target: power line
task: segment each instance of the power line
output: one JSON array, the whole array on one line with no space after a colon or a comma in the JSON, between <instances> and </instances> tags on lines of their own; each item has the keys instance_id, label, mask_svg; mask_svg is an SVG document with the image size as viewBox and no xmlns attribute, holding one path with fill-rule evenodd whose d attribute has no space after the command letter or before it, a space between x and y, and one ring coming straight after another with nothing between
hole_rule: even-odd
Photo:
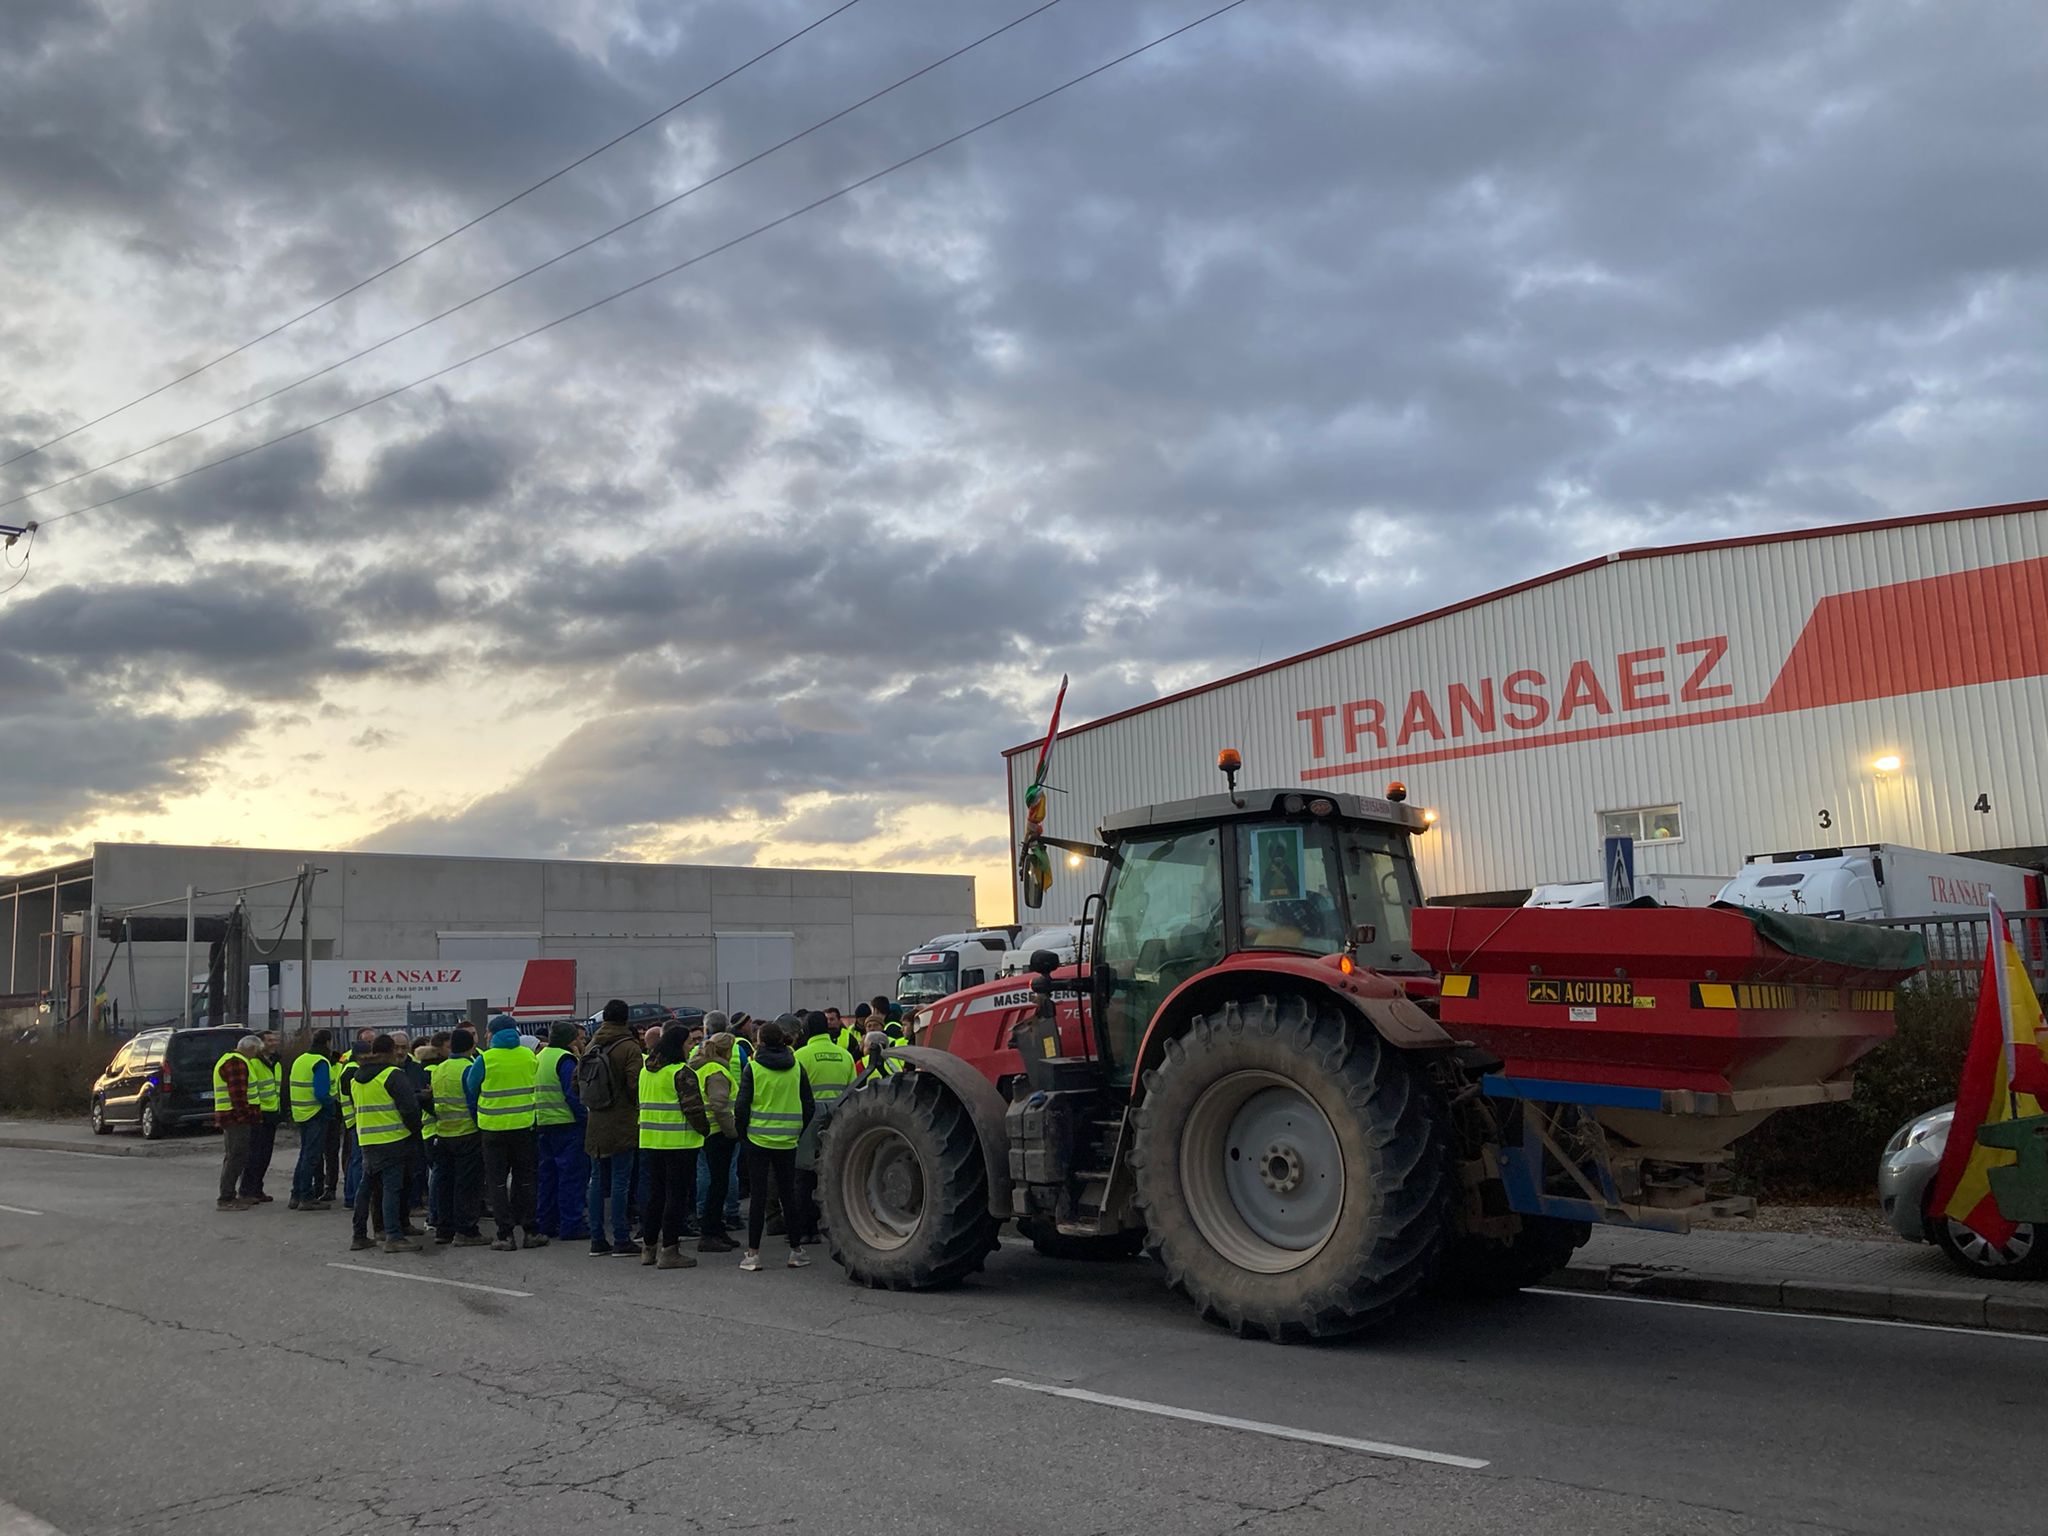
<instances>
[{"instance_id":1,"label":"power line","mask_svg":"<svg viewBox=\"0 0 2048 1536\"><path fill-rule=\"evenodd\" d=\"M11 556L4 556L6 566L19 572L12 581L0 589L0 597L9 594L25 581L37 533L40 525L36 523L28 523L23 530L26 540L18 566ZM6 548L11 548L15 540L13 536L6 540Z\"/></svg>"},{"instance_id":2,"label":"power line","mask_svg":"<svg viewBox=\"0 0 2048 1536\"><path fill-rule=\"evenodd\" d=\"M45 526L172 485L314 431L459 370L651 286L843 198L1161 46L1245 4L1248 0L1229 0L1225 4L979 122L768 221L624 287L459 360L262 441L151 482L41 519Z\"/></svg>"},{"instance_id":3,"label":"power line","mask_svg":"<svg viewBox=\"0 0 2048 1536\"><path fill-rule=\"evenodd\" d=\"M0 469L43 451L206 372L319 313L471 229L671 115L858 4L861 0L844 0L832 10L659 111L472 218L307 309L153 389L0 462Z\"/></svg>"},{"instance_id":4,"label":"power line","mask_svg":"<svg viewBox=\"0 0 2048 1536\"><path fill-rule=\"evenodd\" d=\"M1063 0L1044 0L1033 9L959 47L844 108L660 202L480 292L343 357L193 425L124 454L1 500L1 510L145 455L279 397L406 338L598 244L769 157L953 61L1060 4Z\"/></svg>"}]
</instances>

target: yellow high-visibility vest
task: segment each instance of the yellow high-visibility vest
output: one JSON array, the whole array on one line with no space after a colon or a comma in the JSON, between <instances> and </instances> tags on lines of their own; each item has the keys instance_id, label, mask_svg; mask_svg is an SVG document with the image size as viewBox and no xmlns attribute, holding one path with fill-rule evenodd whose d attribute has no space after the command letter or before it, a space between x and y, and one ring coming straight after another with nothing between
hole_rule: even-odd
<instances>
[{"instance_id":1,"label":"yellow high-visibility vest","mask_svg":"<svg viewBox=\"0 0 2048 1536\"><path fill-rule=\"evenodd\" d=\"M768 1149L794 1149L803 1129L801 1085L803 1081L802 1064L783 1069L766 1068L757 1055L747 1067L753 1083L747 1139L755 1145Z\"/></svg>"},{"instance_id":2,"label":"yellow high-visibility vest","mask_svg":"<svg viewBox=\"0 0 2048 1536\"><path fill-rule=\"evenodd\" d=\"M536 1091L537 1059L530 1051L516 1046L509 1048L492 1047L483 1053L484 1073L479 1099L477 1120L480 1130L495 1132L531 1128L537 1124Z\"/></svg>"},{"instance_id":3,"label":"yellow high-visibility vest","mask_svg":"<svg viewBox=\"0 0 2048 1536\"><path fill-rule=\"evenodd\" d=\"M562 1089L559 1074L559 1061L569 1058L572 1052L548 1045L536 1055L536 1100L537 1124L544 1127L575 1124L575 1116Z\"/></svg>"},{"instance_id":4,"label":"yellow high-visibility vest","mask_svg":"<svg viewBox=\"0 0 2048 1536\"><path fill-rule=\"evenodd\" d=\"M294 1057L289 1070L289 1106L294 1123L303 1123L316 1117L323 1107L315 1097L314 1085L317 1069L325 1060L317 1051L305 1051ZM333 1081L330 1071L330 1087Z\"/></svg>"},{"instance_id":5,"label":"yellow high-visibility vest","mask_svg":"<svg viewBox=\"0 0 2048 1536\"><path fill-rule=\"evenodd\" d=\"M796 1049L795 1054L812 1086L814 1097L820 1105L831 1102L845 1092L853 1083L857 1074L854 1058L828 1035L821 1035L812 1038Z\"/></svg>"},{"instance_id":6,"label":"yellow high-visibility vest","mask_svg":"<svg viewBox=\"0 0 2048 1536\"><path fill-rule=\"evenodd\" d=\"M395 1068L383 1067L366 1077L358 1077L352 1087L356 1103L358 1141L365 1148L405 1141L408 1133L399 1109L388 1089L387 1080Z\"/></svg>"},{"instance_id":7,"label":"yellow high-visibility vest","mask_svg":"<svg viewBox=\"0 0 2048 1536\"><path fill-rule=\"evenodd\" d=\"M476 1134L479 1126L471 1115L463 1087L463 1076L471 1061L468 1057L452 1057L435 1066L430 1073L434 1108L435 1134L439 1139L456 1139Z\"/></svg>"},{"instance_id":8,"label":"yellow high-visibility vest","mask_svg":"<svg viewBox=\"0 0 2048 1536\"><path fill-rule=\"evenodd\" d=\"M702 1146L705 1138L690 1125L678 1099L676 1080L684 1066L677 1062L657 1069L642 1065L638 1083L639 1107L639 1146L649 1150L683 1150Z\"/></svg>"}]
</instances>

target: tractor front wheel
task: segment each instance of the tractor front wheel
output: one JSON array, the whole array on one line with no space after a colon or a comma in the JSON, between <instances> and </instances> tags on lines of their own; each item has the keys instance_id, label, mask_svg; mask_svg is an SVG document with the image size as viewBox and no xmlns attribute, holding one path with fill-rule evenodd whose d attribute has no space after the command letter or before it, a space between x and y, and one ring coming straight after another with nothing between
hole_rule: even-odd
<instances>
[{"instance_id":1,"label":"tractor front wheel","mask_svg":"<svg viewBox=\"0 0 2048 1536\"><path fill-rule=\"evenodd\" d=\"M997 1242L998 1224L989 1212L986 1171L968 1108L933 1075L913 1071L881 1077L840 1098L822 1130L818 1156L818 1191L829 1252L854 1280L879 1289L928 1290L951 1286L980 1267Z\"/></svg>"},{"instance_id":2,"label":"tractor front wheel","mask_svg":"<svg viewBox=\"0 0 2048 1536\"><path fill-rule=\"evenodd\" d=\"M1351 1334L1382 1321L1429 1280L1446 1237L1448 1183L1442 1110L1423 1077L1401 1053L1333 1003L1284 995L1250 997L1192 1021L1188 1033L1167 1042L1162 1063L1145 1074L1132 1158L1136 1199L1145 1216L1147 1249L1163 1262L1170 1284L1194 1301L1204 1316L1243 1336L1295 1341Z\"/></svg>"}]
</instances>

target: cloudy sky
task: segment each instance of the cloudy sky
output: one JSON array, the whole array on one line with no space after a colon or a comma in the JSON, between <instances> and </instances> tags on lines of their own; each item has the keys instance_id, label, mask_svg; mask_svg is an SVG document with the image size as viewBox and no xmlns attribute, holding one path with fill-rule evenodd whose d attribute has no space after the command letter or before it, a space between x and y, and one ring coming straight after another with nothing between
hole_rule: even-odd
<instances>
[{"instance_id":1,"label":"cloudy sky","mask_svg":"<svg viewBox=\"0 0 2048 1536\"><path fill-rule=\"evenodd\" d=\"M1537 4L1251 0L1219 19L950 149L589 315L324 428L46 528L0 608L0 869L33 868L106 837L976 872L986 914L1007 915L1001 749L1034 733L1064 670L1077 720L1613 548L2048 495L2048 30L2033 3ZM831 10L832 0L8 0L0 4L0 458L12 458L264 331L444 233ZM666 199L1033 8L1040 0L862 0L768 60L398 272L195 379L0 470L0 501L130 453L321 369ZM944 68L530 280L216 424L0 511L0 522L56 517L345 409L740 235L1214 8L1221 0L1065 0Z\"/></svg>"}]
</instances>

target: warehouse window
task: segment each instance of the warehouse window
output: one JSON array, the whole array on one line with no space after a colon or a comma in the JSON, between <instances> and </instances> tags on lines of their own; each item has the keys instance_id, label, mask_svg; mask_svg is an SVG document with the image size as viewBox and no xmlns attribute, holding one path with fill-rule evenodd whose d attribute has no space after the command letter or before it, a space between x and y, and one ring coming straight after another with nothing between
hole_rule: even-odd
<instances>
[{"instance_id":1,"label":"warehouse window","mask_svg":"<svg viewBox=\"0 0 2048 1536\"><path fill-rule=\"evenodd\" d=\"M1600 812L1601 837L1629 837L1639 842L1670 843L1683 842L1684 834L1681 806L1663 805Z\"/></svg>"}]
</instances>

